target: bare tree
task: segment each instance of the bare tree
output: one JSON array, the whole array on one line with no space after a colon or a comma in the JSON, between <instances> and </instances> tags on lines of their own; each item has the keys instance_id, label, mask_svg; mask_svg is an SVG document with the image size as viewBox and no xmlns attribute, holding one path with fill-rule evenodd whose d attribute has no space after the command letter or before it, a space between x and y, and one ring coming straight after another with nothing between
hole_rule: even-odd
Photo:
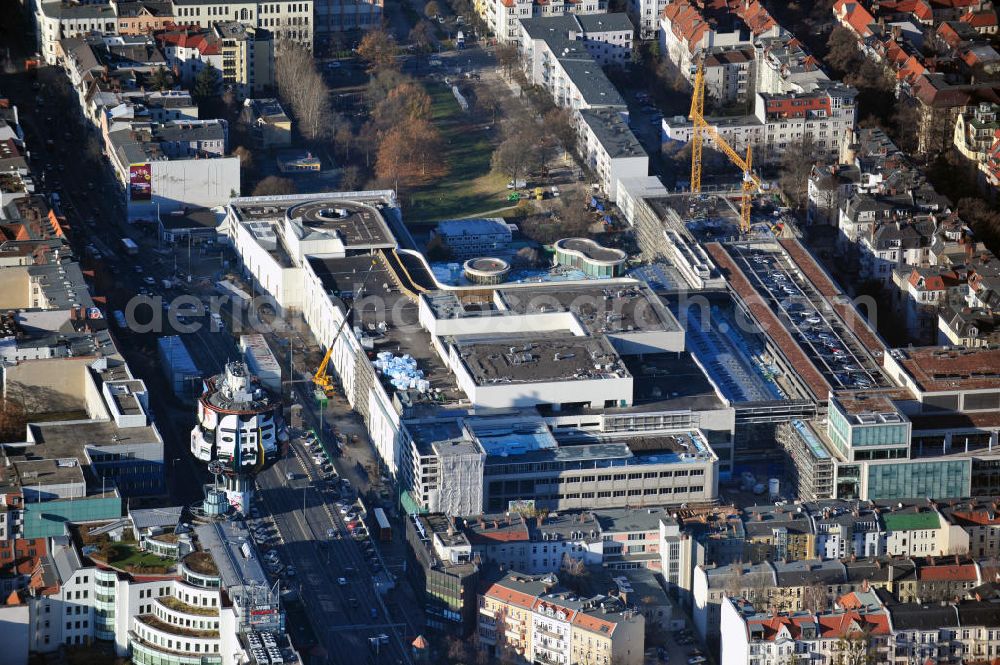
<instances>
[{"instance_id":1,"label":"bare tree","mask_svg":"<svg viewBox=\"0 0 1000 665\"><path fill-rule=\"evenodd\" d=\"M836 665L873 665L879 660L875 651L872 637L869 632L855 632L838 639L836 646L836 656L834 661Z\"/></svg>"},{"instance_id":2,"label":"bare tree","mask_svg":"<svg viewBox=\"0 0 1000 665\"><path fill-rule=\"evenodd\" d=\"M782 190L797 207L804 208L807 202L807 194L808 178L816 159L814 145L810 136L806 135L800 140L789 144L779 162L779 184Z\"/></svg>"},{"instance_id":3,"label":"bare tree","mask_svg":"<svg viewBox=\"0 0 1000 665\"><path fill-rule=\"evenodd\" d=\"M430 51L434 46L436 42L433 25L428 20L420 20L411 30L409 34L409 41L422 51Z\"/></svg>"},{"instance_id":4,"label":"bare tree","mask_svg":"<svg viewBox=\"0 0 1000 665\"><path fill-rule=\"evenodd\" d=\"M373 111L372 120L382 128L387 128L409 120L430 119L432 100L423 87L413 81L406 81L392 89Z\"/></svg>"},{"instance_id":5,"label":"bare tree","mask_svg":"<svg viewBox=\"0 0 1000 665\"><path fill-rule=\"evenodd\" d=\"M275 79L279 94L287 103L298 124L299 130L304 138L310 141L320 141L331 137L335 132L336 119L329 102L330 92L323 79L317 70L311 54L299 44L286 40L279 44L279 57L275 57Z\"/></svg>"},{"instance_id":6,"label":"bare tree","mask_svg":"<svg viewBox=\"0 0 1000 665\"><path fill-rule=\"evenodd\" d=\"M441 159L441 137L436 128L424 119L410 119L389 129L379 145L376 167L376 175L381 179L392 184L396 188L422 185L444 176L447 171L447 166Z\"/></svg>"},{"instance_id":7,"label":"bare tree","mask_svg":"<svg viewBox=\"0 0 1000 665\"><path fill-rule=\"evenodd\" d=\"M589 577L589 571L582 558L578 559L573 557L567 552L563 554L559 573L560 579L568 588L581 595L585 595L587 591L586 587Z\"/></svg>"},{"instance_id":8,"label":"bare tree","mask_svg":"<svg viewBox=\"0 0 1000 665\"><path fill-rule=\"evenodd\" d=\"M804 587L802 595L802 609L809 612L818 613L829 609L830 605L830 596L826 585L818 581L816 581Z\"/></svg>"},{"instance_id":9,"label":"bare tree","mask_svg":"<svg viewBox=\"0 0 1000 665\"><path fill-rule=\"evenodd\" d=\"M268 176L259 182L254 189L252 195L257 196L283 195L294 194L298 193L295 183L291 179L275 176Z\"/></svg>"},{"instance_id":10,"label":"bare tree","mask_svg":"<svg viewBox=\"0 0 1000 665\"><path fill-rule=\"evenodd\" d=\"M436 0L429 0L424 7L424 15L428 18L434 19L441 14L441 8Z\"/></svg>"},{"instance_id":11,"label":"bare tree","mask_svg":"<svg viewBox=\"0 0 1000 665\"><path fill-rule=\"evenodd\" d=\"M26 433L27 415L23 404L8 397L9 398L0 398L0 442L23 441Z\"/></svg>"},{"instance_id":12,"label":"bare tree","mask_svg":"<svg viewBox=\"0 0 1000 665\"><path fill-rule=\"evenodd\" d=\"M546 113L544 120L544 125L547 132L568 152L572 152L575 148L577 140L577 134L572 121L572 117L568 109L560 108L555 108Z\"/></svg>"},{"instance_id":13,"label":"bare tree","mask_svg":"<svg viewBox=\"0 0 1000 665\"><path fill-rule=\"evenodd\" d=\"M475 106L477 110L489 114L491 123L495 123L497 118L497 114L500 109L500 100L491 86L482 84L475 87Z\"/></svg>"},{"instance_id":14,"label":"bare tree","mask_svg":"<svg viewBox=\"0 0 1000 665\"><path fill-rule=\"evenodd\" d=\"M398 69L399 64L396 60L398 48L394 37L382 29L367 32L356 49L359 57L368 62L368 69L371 73L393 69Z\"/></svg>"},{"instance_id":15,"label":"bare tree","mask_svg":"<svg viewBox=\"0 0 1000 665\"><path fill-rule=\"evenodd\" d=\"M513 72L519 63L519 55L516 46L507 43L497 44L495 51L497 61L507 78L510 78Z\"/></svg>"}]
</instances>

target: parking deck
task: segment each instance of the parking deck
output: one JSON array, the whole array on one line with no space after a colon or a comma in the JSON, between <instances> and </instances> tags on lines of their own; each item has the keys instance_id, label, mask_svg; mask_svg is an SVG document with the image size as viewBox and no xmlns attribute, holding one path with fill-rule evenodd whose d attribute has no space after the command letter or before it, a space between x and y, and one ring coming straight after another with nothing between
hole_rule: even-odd
<instances>
[{"instance_id":1,"label":"parking deck","mask_svg":"<svg viewBox=\"0 0 1000 665\"><path fill-rule=\"evenodd\" d=\"M792 250L799 255L799 261L793 261L785 249L772 244L732 245L726 246L733 259L750 281L754 289L795 343L834 389L865 389L889 386L888 382L870 352L879 350L881 343L872 348L870 339L864 339L854 333L855 329L864 329L868 336L875 337L850 305L843 302L839 291L831 281L796 243ZM829 297L836 297L836 306L830 302Z\"/></svg>"}]
</instances>

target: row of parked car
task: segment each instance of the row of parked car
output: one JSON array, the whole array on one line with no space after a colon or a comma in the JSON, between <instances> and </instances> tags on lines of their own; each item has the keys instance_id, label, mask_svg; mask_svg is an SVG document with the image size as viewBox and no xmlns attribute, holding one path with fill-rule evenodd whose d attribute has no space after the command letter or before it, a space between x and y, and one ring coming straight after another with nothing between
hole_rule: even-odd
<instances>
[{"instance_id":1,"label":"row of parked car","mask_svg":"<svg viewBox=\"0 0 1000 665\"><path fill-rule=\"evenodd\" d=\"M261 518L257 509L253 507L248 524L248 528L259 551L263 552L262 561L265 567L273 576L278 577L290 578L295 577L296 571L293 565L285 565L277 551L276 547L280 544L276 527L269 517Z\"/></svg>"}]
</instances>

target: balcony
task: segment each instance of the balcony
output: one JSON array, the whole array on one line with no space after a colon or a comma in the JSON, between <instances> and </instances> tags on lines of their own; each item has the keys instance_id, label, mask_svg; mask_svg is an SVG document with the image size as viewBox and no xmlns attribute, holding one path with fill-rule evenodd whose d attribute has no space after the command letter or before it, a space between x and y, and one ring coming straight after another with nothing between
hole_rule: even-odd
<instances>
[{"instance_id":1,"label":"balcony","mask_svg":"<svg viewBox=\"0 0 1000 665\"><path fill-rule=\"evenodd\" d=\"M540 626L536 626L534 632L554 640L565 642L567 638L567 636L546 629Z\"/></svg>"},{"instance_id":2,"label":"balcony","mask_svg":"<svg viewBox=\"0 0 1000 665\"><path fill-rule=\"evenodd\" d=\"M155 599L160 604L168 609L178 613L209 617L218 617L218 607L197 606L186 603L172 596L161 596Z\"/></svg>"},{"instance_id":3,"label":"balcony","mask_svg":"<svg viewBox=\"0 0 1000 665\"><path fill-rule=\"evenodd\" d=\"M153 615L147 614L135 616L135 621L144 624L150 628L161 632L185 637L201 639L219 639L219 630L208 630L196 629L180 626L165 622Z\"/></svg>"}]
</instances>

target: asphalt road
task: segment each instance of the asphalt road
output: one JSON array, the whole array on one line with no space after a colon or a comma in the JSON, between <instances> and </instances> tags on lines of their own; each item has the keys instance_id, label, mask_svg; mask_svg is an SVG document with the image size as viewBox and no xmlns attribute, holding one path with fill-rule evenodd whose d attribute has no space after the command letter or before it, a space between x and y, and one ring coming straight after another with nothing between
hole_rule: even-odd
<instances>
[{"instance_id":1,"label":"asphalt road","mask_svg":"<svg viewBox=\"0 0 1000 665\"><path fill-rule=\"evenodd\" d=\"M0 77L3 92L19 107L31 164L41 194L59 193L76 255L93 274L92 293L106 298L108 316L142 292L167 299L188 294L205 297L212 293L210 282L199 286L197 277L215 278L223 263L216 255L203 256L195 249L193 265L189 266L184 248L174 249L172 255L159 255L154 235L125 223L121 191L103 156L86 150L92 131L83 121L64 74L56 68L42 68L36 82L23 72ZM421 632L419 614L399 591L390 592L384 603L375 591L372 572L361 547L348 534L338 511L313 486L318 477L310 457L295 443L291 455L258 477L263 511L273 514L282 542L279 555L299 570L294 579L316 636L330 663L410 663L408 642ZM209 479L203 465L188 453L189 432L194 423L193 403L173 397L156 354L156 338L177 332L166 323L162 329L142 333L111 328L120 350L135 375L147 383L152 414L164 440L164 459L171 503L188 505L202 499L202 484ZM225 361L238 357L233 333L204 325L182 337L203 375L217 373ZM310 383L294 384L295 397L306 407L306 420L320 432ZM175 276L179 267L197 279L164 290L161 280ZM120 238L127 236L138 242L141 250L133 257L120 250ZM390 637L376 656L367 639L380 634ZM343 532L343 540L330 540L326 535L329 528ZM284 475L291 469L299 478L289 484ZM331 406L333 416L350 418ZM337 583L341 576L349 582L343 587Z\"/></svg>"},{"instance_id":2,"label":"asphalt road","mask_svg":"<svg viewBox=\"0 0 1000 665\"><path fill-rule=\"evenodd\" d=\"M274 519L281 541L278 551L284 563L295 565L296 577L286 578L285 585L298 590L299 596L308 609L313 631L330 663L354 664L358 662L409 663L408 650L401 637L412 632L404 621L387 616L374 584L373 572L363 552L363 544L351 536L336 506L318 487L325 484L300 439L292 442L285 457L258 477L258 497L265 509L261 514L270 514ZM377 657L368 639L379 635L390 637ZM332 529L342 534L339 540L326 535ZM287 480L287 474L293 474L294 480ZM346 581L346 586L339 583L340 577Z\"/></svg>"}]
</instances>

